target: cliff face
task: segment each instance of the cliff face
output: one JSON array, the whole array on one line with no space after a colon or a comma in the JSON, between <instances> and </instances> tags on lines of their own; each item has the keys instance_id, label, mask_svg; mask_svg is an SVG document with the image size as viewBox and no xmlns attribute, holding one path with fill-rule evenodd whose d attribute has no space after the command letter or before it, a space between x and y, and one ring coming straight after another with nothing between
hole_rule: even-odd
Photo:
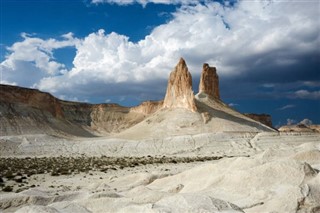
<instances>
[{"instance_id":1,"label":"cliff face","mask_svg":"<svg viewBox=\"0 0 320 213\"><path fill-rule=\"evenodd\" d=\"M4 85L0 85L0 102L11 104L22 104L27 105L33 108L45 111L49 113L54 117L60 118L63 117L63 114L60 102L55 97L48 93L41 92L35 89L28 89L14 86Z\"/></svg>"},{"instance_id":2,"label":"cliff face","mask_svg":"<svg viewBox=\"0 0 320 213\"><path fill-rule=\"evenodd\" d=\"M272 119L270 115L266 114L261 114L245 113L247 114L243 114L250 118L257 121L270 127L273 128L272 123Z\"/></svg>"},{"instance_id":3,"label":"cliff face","mask_svg":"<svg viewBox=\"0 0 320 213\"><path fill-rule=\"evenodd\" d=\"M119 132L140 122L149 114L158 109L162 102L157 103L143 104L132 109L115 104L92 104L62 101L54 97L48 93L41 92L37 90L5 85L0 85L0 116L1 121L0 128L0 135L40 134L45 134L72 135L88 137L98 134L106 134Z\"/></svg>"},{"instance_id":4,"label":"cliff face","mask_svg":"<svg viewBox=\"0 0 320 213\"><path fill-rule=\"evenodd\" d=\"M199 89L199 93L206 93L210 98L219 99L220 99L219 82L219 78L217 74L216 69L215 67L211 67L207 64L205 63L203 66L203 68L200 79Z\"/></svg>"},{"instance_id":5,"label":"cliff face","mask_svg":"<svg viewBox=\"0 0 320 213\"><path fill-rule=\"evenodd\" d=\"M192 89L192 77L183 58L181 58L179 62L176 66L174 70L170 73L170 78L169 76L168 84L165 97L164 102L163 104L164 108L184 108L194 112L197 111L194 95Z\"/></svg>"},{"instance_id":6,"label":"cliff face","mask_svg":"<svg viewBox=\"0 0 320 213\"><path fill-rule=\"evenodd\" d=\"M4 85L0 85L0 121L1 119L0 128L0 135L40 134L63 134L81 136L87 136L85 137L93 136L90 132L81 127L81 125L72 123L66 120L61 101L57 99L48 93L41 92L37 90Z\"/></svg>"},{"instance_id":7,"label":"cliff face","mask_svg":"<svg viewBox=\"0 0 320 213\"><path fill-rule=\"evenodd\" d=\"M130 112L134 112L143 114L144 115L149 115L155 112L163 107L163 102L162 100L160 101L148 101L142 102L139 106L133 107L130 110Z\"/></svg>"},{"instance_id":8,"label":"cliff face","mask_svg":"<svg viewBox=\"0 0 320 213\"><path fill-rule=\"evenodd\" d=\"M146 116L144 114L131 111L131 108L122 106L115 104L97 104L92 106L92 110L90 115L91 121L90 127L95 131L102 133L118 133L142 121Z\"/></svg>"},{"instance_id":9,"label":"cliff face","mask_svg":"<svg viewBox=\"0 0 320 213\"><path fill-rule=\"evenodd\" d=\"M200 130L209 132L230 131L269 131L269 129L257 122L251 121L253 119L272 127L271 118L269 115L264 115L248 114L246 116L229 108L220 100L219 89L219 79L215 68L204 63L199 88L199 93L195 98L192 88L192 77L185 62L182 57L170 75L164 101L146 101L135 107L124 107L117 104L91 104L63 101L58 99L47 93L41 92L37 90L5 85L0 85L0 136L9 135L35 134L66 135L71 135L88 137L98 135L111 135L122 132L127 129L135 130L131 127L140 125L138 133L145 131L149 128L149 133L159 132L157 136L167 134L176 134L176 132L189 134L191 132L198 134ZM154 125L154 129L149 127ZM180 118L176 113L180 114Z\"/></svg>"}]
</instances>

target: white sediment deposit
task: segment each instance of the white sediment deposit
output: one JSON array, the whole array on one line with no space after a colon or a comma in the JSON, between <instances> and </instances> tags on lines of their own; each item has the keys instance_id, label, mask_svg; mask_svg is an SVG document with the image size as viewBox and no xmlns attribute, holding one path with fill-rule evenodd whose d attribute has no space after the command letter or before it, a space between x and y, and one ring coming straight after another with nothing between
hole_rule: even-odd
<instances>
[{"instance_id":1,"label":"white sediment deposit","mask_svg":"<svg viewBox=\"0 0 320 213\"><path fill-rule=\"evenodd\" d=\"M269 115L244 115L227 106L220 98L216 69L205 64L199 93L194 95L192 91L191 76L185 62L182 58L171 74L164 101L147 101L136 107L123 107L116 104L89 104L61 101L48 94L36 90L0 85L0 110L1 114L0 141L0 212L36 213L40 212L51 213L75 212L79 213L98 212L246 212L252 213L277 212L320 212L320 135L316 125L311 126L283 127L281 133L270 127L271 119Z\"/></svg>"},{"instance_id":2,"label":"white sediment deposit","mask_svg":"<svg viewBox=\"0 0 320 213\"><path fill-rule=\"evenodd\" d=\"M163 147L150 141L121 141L112 143L109 139L93 139L82 141L64 141L60 139L48 141L30 141L30 137L9 142L16 143L18 148L12 147L4 150L4 139L1 140L1 156L31 157L40 156L79 156L85 158L83 154L90 156L99 156L103 154L119 159L134 155L144 156L138 165L126 166L121 160L105 171L94 169L83 172L75 172L65 175L54 176L50 173L33 175L27 178L26 188L19 193L11 192L0 192L0 207L3 212L153 212L273 212L317 212L320 207L320 155L319 134L309 133L260 133L256 135L246 135L212 136L212 142L194 143L172 138L165 141ZM22 188L16 181L8 181L8 185L14 186L14 191ZM155 156L162 160L155 163L143 164ZM211 156L223 156L220 160L206 161ZM133 146L138 146L141 152L134 151ZM173 158L168 162L164 161L169 158ZM10 139L6 138L8 144ZM8 152L15 149L12 153Z\"/></svg>"}]
</instances>

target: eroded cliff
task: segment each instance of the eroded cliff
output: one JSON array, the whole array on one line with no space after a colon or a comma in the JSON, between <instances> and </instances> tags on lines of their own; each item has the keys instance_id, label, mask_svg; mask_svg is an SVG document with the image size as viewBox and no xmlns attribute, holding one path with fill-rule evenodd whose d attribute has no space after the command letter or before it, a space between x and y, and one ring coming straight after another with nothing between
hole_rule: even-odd
<instances>
[{"instance_id":1,"label":"eroded cliff","mask_svg":"<svg viewBox=\"0 0 320 213\"><path fill-rule=\"evenodd\" d=\"M149 114L158 108L160 103L154 104L143 104L134 108L124 107L117 104L94 104L71 102L59 100L48 93L42 92L38 90L6 85L0 85L0 118L1 122L0 127L0 135L42 134L65 135L71 135L88 137L98 135L106 135L122 131L140 122Z\"/></svg>"}]
</instances>

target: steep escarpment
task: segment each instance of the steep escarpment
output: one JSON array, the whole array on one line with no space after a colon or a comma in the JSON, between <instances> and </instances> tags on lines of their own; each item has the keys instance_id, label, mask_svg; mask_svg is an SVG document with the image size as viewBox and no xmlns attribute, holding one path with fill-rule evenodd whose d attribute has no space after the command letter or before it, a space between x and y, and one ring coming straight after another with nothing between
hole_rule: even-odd
<instances>
[{"instance_id":1,"label":"steep escarpment","mask_svg":"<svg viewBox=\"0 0 320 213\"><path fill-rule=\"evenodd\" d=\"M106 135L122 131L140 122L150 113L156 109L156 107L151 108L145 105L137 106L140 110L132 110L128 107L124 107L117 104L92 104L63 101L56 98L50 94L38 90L6 85L0 85L0 112L1 114L0 135L44 134L63 135L71 135L89 137L96 135Z\"/></svg>"},{"instance_id":2,"label":"steep escarpment","mask_svg":"<svg viewBox=\"0 0 320 213\"><path fill-rule=\"evenodd\" d=\"M220 96L218 75L215 67L211 67L207 64L203 65L198 94L194 95L192 88L192 77L185 61L182 57L169 76L166 93L163 101L146 101L135 107L126 107L115 104L93 104L63 101L56 98L49 94L37 90L5 85L0 85L0 103L1 121L0 132L1 136L10 135L35 134L66 135L83 136L87 137L100 135L130 138L159 138L169 136L219 132L250 132L275 131L262 123L268 124L271 118L267 117L261 120L261 116L246 116L232 109L222 102Z\"/></svg>"},{"instance_id":3,"label":"steep escarpment","mask_svg":"<svg viewBox=\"0 0 320 213\"><path fill-rule=\"evenodd\" d=\"M70 122L75 124L80 125L84 128L89 130L94 133L100 135L106 135L119 132L141 121L145 118L145 114L135 112L131 112L130 108L128 107L121 106L117 104L90 104L73 102L61 101L62 109L64 113L64 119Z\"/></svg>"},{"instance_id":4,"label":"steep escarpment","mask_svg":"<svg viewBox=\"0 0 320 213\"><path fill-rule=\"evenodd\" d=\"M147 115L139 112L131 111L131 107L125 107L115 104L112 105L108 104L97 104L92 106L92 110L90 116L92 121L90 126L93 130L101 133L105 135L110 133L113 134L118 133L126 129L131 127L145 119Z\"/></svg>"},{"instance_id":5,"label":"steep escarpment","mask_svg":"<svg viewBox=\"0 0 320 213\"><path fill-rule=\"evenodd\" d=\"M20 87L5 85L0 85L0 102L10 104L28 105L29 106L35 109L39 109L39 110L48 112L49 113L54 117L60 118L64 116L62 110L61 105L58 99L48 93L42 92L38 90L34 89L29 89Z\"/></svg>"},{"instance_id":6,"label":"steep escarpment","mask_svg":"<svg viewBox=\"0 0 320 213\"><path fill-rule=\"evenodd\" d=\"M87 137L94 135L80 126L82 125L71 123L64 119L64 114L61 102L57 99L48 93L41 92L37 90L5 85L0 85L0 111L1 115L0 120L1 120L0 127L0 135L10 135L33 134L52 134L65 135L85 136Z\"/></svg>"}]
</instances>

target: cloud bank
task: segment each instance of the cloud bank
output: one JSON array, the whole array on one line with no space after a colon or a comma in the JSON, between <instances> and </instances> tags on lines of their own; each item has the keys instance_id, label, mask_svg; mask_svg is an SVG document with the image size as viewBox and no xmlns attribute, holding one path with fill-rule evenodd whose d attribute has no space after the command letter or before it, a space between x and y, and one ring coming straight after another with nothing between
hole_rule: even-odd
<instances>
[{"instance_id":1,"label":"cloud bank","mask_svg":"<svg viewBox=\"0 0 320 213\"><path fill-rule=\"evenodd\" d=\"M2 77L1 82L36 88L53 93L58 96L67 98L101 96L105 100L112 96L136 96L140 98L159 97L163 94L165 83L169 73L181 57L185 58L191 72L195 77L200 75L202 63L206 62L217 67L220 78L238 79L244 82L248 81L263 85L271 85L284 81L295 82L299 79L314 85L319 85L320 80L318 75L319 65L320 23L318 19L319 13L319 2L315 1L295 2L273 1L240 1L232 5L208 1L200 3L192 1L187 2L191 4L183 4L172 14L173 18L168 23L155 27L149 35L137 42L131 42L126 35L121 35L115 32L108 34L102 29L83 38L75 38L72 33L67 34L58 39L42 39L22 33L23 41L14 43L8 50L6 58L1 64ZM71 46L76 48L76 55L73 61L73 67L69 69L54 58L53 50ZM319 92L297 89L290 97L297 98L319 99ZM144 0L115 1L119 4L139 3L143 5L150 3L179 4L183 1L143 1ZM93 0L92 3L113 3L113 0Z\"/></svg>"}]
</instances>

